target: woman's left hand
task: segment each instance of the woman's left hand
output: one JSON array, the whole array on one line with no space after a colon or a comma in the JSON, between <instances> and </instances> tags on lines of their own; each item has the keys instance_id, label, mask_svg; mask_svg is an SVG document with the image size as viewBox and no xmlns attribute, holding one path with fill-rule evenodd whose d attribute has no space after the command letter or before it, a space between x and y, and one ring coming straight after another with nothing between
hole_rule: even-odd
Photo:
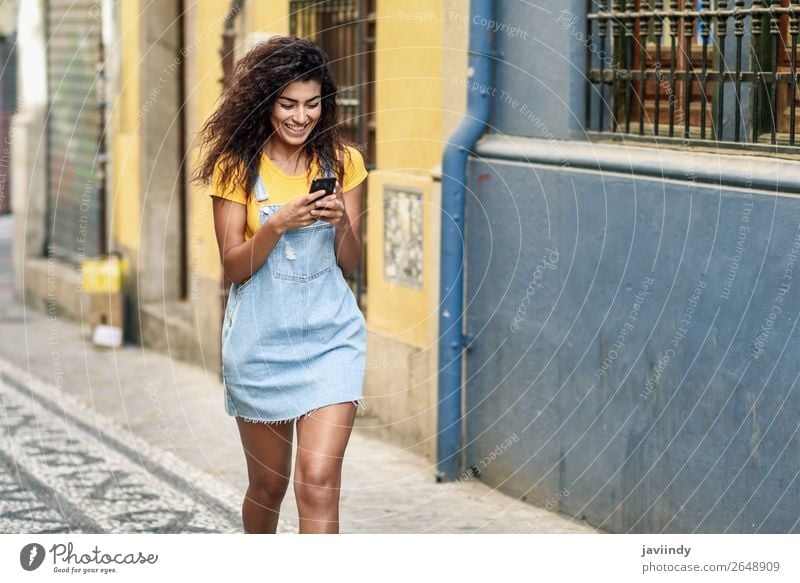
<instances>
[{"instance_id":1,"label":"woman's left hand","mask_svg":"<svg viewBox=\"0 0 800 583\"><path fill-rule=\"evenodd\" d=\"M349 225L349 219L346 210L342 191L337 181L337 183L333 194L322 197L315 202L315 209L311 211L311 214L319 219L331 223L337 230L346 229Z\"/></svg>"}]
</instances>

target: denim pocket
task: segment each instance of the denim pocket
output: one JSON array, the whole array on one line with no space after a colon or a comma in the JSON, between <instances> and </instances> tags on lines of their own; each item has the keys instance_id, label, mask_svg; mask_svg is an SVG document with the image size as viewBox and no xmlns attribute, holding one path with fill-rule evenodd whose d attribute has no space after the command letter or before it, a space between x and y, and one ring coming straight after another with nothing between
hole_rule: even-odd
<instances>
[{"instance_id":1,"label":"denim pocket","mask_svg":"<svg viewBox=\"0 0 800 583\"><path fill-rule=\"evenodd\" d=\"M311 225L300 229L287 231L283 234L270 254L269 261L271 272L274 278L301 282L305 282L315 279L331 269L335 260L334 254L335 230L332 225L324 221L319 221Z\"/></svg>"}]
</instances>

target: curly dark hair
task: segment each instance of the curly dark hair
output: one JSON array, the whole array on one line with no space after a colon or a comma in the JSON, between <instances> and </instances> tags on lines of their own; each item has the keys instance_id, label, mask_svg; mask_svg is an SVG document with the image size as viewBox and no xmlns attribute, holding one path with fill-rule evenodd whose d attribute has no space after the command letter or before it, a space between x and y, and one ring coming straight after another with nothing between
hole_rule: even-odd
<instances>
[{"instance_id":1,"label":"curly dark hair","mask_svg":"<svg viewBox=\"0 0 800 583\"><path fill-rule=\"evenodd\" d=\"M204 125L200 133L201 162L195 173L194 181L207 185L211 183L215 173L219 172L218 184L226 192L240 186L246 194L251 192L257 178L264 146L275 131L270 121L270 115L277 99L288 85L297 81L318 81L321 86L321 116L302 148L309 161L315 160L319 166L330 165L343 185L344 166L343 157L347 155L346 142L339 125L336 98L338 90L328 67L329 59L323 50L310 41L292 36L276 36L257 45L236 63L231 84L224 93L220 105ZM310 177L311 164L307 169Z\"/></svg>"}]
</instances>

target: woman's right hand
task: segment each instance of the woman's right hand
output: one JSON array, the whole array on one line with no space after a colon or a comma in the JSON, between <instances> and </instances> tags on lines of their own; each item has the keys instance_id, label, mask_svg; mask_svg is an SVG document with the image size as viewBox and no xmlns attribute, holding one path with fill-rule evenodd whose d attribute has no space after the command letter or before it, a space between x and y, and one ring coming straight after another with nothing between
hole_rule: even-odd
<instances>
[{"instance_id":1,"label":"woman's right hand","mask_svg":"<svg viewBox=\"0 0 800 583\"><path fill-rule=\"evenodd\" d=\"M281 206L269 219L269 221L275 221L274 226L282 232L295 229L306 227L316 222L320 218L311 214L311 210L316 210L316 200L325 192L321 190L296 199Z\"/></svg>"}]
</instances>

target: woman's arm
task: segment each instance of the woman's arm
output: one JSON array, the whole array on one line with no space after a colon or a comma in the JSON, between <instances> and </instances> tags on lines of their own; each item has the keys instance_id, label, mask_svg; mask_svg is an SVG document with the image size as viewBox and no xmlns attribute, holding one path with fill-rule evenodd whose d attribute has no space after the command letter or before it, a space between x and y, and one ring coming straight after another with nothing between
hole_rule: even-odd
<instances>
[{"instance_id":1,"label":"woman's arm","mask_svg":"<svg viewBox=\"0 0 800 583\"><path fill-rule=\"evenodd\" d=\"M364 181L354 188L343 194L342 199L345 212L341 213L339 220L335 222L331 221L334 225L336 230L335 243L335 250L337 262L345 276L351 276L357 269L361 260L361 201Z\"/></svg>"},{"instance_id":2,"label":"woman's arm","mask_svg":"<svg viewBox=\"0 0 800 583\"><path fill-rule=\"evenodd\" d=\"M217 197L213 197L213 208L215 229L223 271L232 282L240 283L246 280L264 263L282 235L284 231L278 221L267 220L252 238L245 242L244 237L246 222L246 205Z\"/></svg>"},{"instance_id":3,"label":"woman's arm","mask_svg":"<svg viewBox=\"0 0 800 583\"><path fill-rule=\"evenodd\" d=\"M264 264L280 238L287 231L309 226L318 220L312 213L315 197L320 193L314 193L299 198L281 206L246 243L244 237L246 222L246 205L217 197L213 198L213 204L215 229L224 273L233 282L242 283Z\"/></svg>"}]
</instances>

